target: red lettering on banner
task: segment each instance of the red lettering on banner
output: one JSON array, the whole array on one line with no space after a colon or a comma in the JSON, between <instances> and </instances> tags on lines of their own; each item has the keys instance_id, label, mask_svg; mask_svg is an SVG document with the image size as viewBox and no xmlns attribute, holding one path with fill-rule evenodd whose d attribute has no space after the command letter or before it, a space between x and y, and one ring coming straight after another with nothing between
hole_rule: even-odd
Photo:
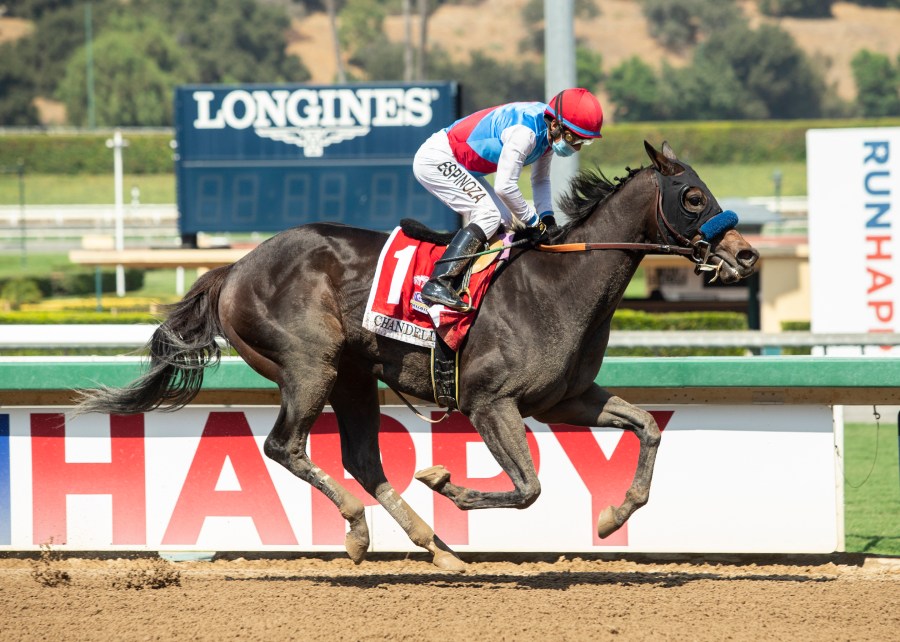
<instances>
[{"instance_id":1,"label":"red lettering on banner","mask_svg":"<svg viewBox=\"0 0 900 642\"><path fill-rule=\"evenodd\" d=\"M882 248L882 244L891 242L892 238L889 236L867 236L866 241L875 243L875 248L874 253L867 254L866 258L870 260L876 260L880 259L885 260L890 260L893 256L888 252L886 254Z\"/></svg>"},{"instance_id":2,"label":"red lettering on banner","mask_svg":"<svg viewBox=\"0 0 900 642\"><path fill-rule=\"evenodd\" d=\"M892 321L893 317L893 301L868 301L868 306L872 308L877 320L883 323L888 323Z\"/></svg>"},{"instance_id":3,"label":"red lettering on banner","mask_svg":"<svg viewBox=\"0 0 900 642\"><path fill-rule=\"evenodd\" d=\"M474 478L468 476L467 443L483 441L467 418L456 412L444 421L432 427L433 443L433 463L443 465L452 473L451 482L464 487L476 487L480 490L491 492L514 490L514 486L506 473L502 472L490 478ZM434 529L447 544L469 544L469 513L461 510L449 499L435 492L434 497ZM536 470L540 470L540 457L537 442L531 430L523 425L527 441Z\"/></svg>"},{"instance_id":4,"label":"red lettering on banner","mask_svg":"<svg viewBox=\"0 0 900 642\"><path fill-rule=\"evenodd\" d=\"M590 523L594 546L623 546L628 544L627 523L607 538L601 540L595 531L600 511L611 505L619 506L632 482L636 470L639 451L639 441L633 433L626 431L621 437L611 457L607 459L590 428L565 424L550 424L550 428L563 448L591 495L592 518ZM673 415L673 411L653 411L653 416L663 431Z\"/></svg>"},{"instance_id":5,"label":"red lettering on banner","mask_svg":"<svg viewBox=\"0 0 900 642\"><path fill-rule=\"evenodd\" d=\"M366 492L358 482L346 475L342 460L340 437L336 416L332 413L323 413L316 421L312 429L309 442L310 459L326 473L340 482L342 486L368 506L379 503ZM379 442L385 474L398 494L403 493L413 480L416 464L416 453L410 434L400 422L390 416L382 415ZM346 532L346 522L332 502L320 491L314 490L312 494L312 543L320 545L333 544L343 544Z\"/></svg>"},{"instance_id":6,"label":"red lettering on banner","mask_svg":"<svg viewBox=\"0 0 900 642\"><path fill-rule=\"evenodd\" d=\"M870 294L884 287L891 285L893 281L892 277L889 275L871 268L867 268L867 272L870 274L871 283L866 292Z\"/></svg>"},{"instance_id":7,"label":"red lettering on banner","mask_svg":"<svg viewBox=\"0 0 900 642\"><path fill-rule=\"evenodd\" d=\"M263 457L244 414L240 412L210 412L198 446L162 542L167 545L192 545L197 543L205 518L209 516L250 516L253 521L263 545L296 545L297 541L265 464ZM230 460L241 490L215 490L224 465L226 458Z\"/></svg>"},{"instance_id":8,"label":"red lettering on banner","mask_svg":"<svg viewBox=\"0 0 900 642\"><path fill-rule=\"evenodd\" d=\"M65 544L67 540L67 524L66 501L68 495L112 495L112 545L146 544L145 464L144 449L144 423L142 415L110 416L111 461L107 463L67 463L65 459L65 419L63 414L35 413L31 415L33 515L33 536L35 544Z\"/></svg>"}]
</instances>

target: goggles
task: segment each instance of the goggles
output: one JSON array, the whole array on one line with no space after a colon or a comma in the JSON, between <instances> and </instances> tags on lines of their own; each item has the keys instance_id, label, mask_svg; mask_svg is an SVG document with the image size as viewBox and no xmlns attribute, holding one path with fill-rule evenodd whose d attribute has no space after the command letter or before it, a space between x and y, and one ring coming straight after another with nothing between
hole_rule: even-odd
<instances>
[{"instance_id":1,"label":"goggles","mask_svg":"<svg viewBox=\"0 0 900 642\"><path fill-rule=\"evenodd\" d=\"M567 129L563 129L562 137L569 145L576 146L587 146L593 143L593 139L586 138L582 138Z\"/></svg>"}]
</instances>

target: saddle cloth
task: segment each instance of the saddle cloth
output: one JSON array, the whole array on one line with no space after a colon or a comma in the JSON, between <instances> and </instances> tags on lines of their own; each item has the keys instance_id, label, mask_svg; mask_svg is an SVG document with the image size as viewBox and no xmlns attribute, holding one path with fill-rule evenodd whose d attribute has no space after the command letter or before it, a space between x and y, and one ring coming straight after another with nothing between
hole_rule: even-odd
<instances>
[{"instance_id":1,"label":"saddle cloth","mask_svg":"<svg viewBox=\"0 0 900 642\"><path fill-rule=\"evenodd\" d=\"M439 305L430 305L422 300L421 289L428 279L437 260L441 258L446 247L410 238L398 227L393 230L380 255L363 320L363 327L377 334L424 347L434 348L436 331L453 351L457 351L473 322L479 305L497 265L499 251L479 258L473 268L468 287L472 311L464 313Z\"/></svg>"}]
</instances>

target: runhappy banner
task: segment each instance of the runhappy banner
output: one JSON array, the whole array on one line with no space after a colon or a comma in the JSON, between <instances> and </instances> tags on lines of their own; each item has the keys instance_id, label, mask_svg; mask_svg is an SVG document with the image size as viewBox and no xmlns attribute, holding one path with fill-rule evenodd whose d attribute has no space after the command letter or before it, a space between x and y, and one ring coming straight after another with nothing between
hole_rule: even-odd
<instances>
[{"instance_id":1,"label":"runhappy banner","mask_svg":"<svg viewBox=\"0 0 900 642\"><path fill-rule=\"evenodd\" d=\"M861 128L857 129L812 130L807 133L807 157L809 204L809 227L812 331L823 333L900 332L898 285L900 274L900 249L897 244L900 203L900 128ZM887 354L884 350L872 347L871 353Z\"/></svg>"}]
</instances>

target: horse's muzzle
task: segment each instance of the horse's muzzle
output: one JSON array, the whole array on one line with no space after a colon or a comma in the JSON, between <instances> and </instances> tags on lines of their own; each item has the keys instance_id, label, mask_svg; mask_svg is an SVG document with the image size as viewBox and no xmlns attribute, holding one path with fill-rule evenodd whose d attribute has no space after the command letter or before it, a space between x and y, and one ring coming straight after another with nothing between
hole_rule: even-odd
<instances>
[{"instance_id":1,"label":"horse's muzzle","mask_svg":"<svg viewBox=\"0 0 900 642\"><path fill-rule=\"evenodd\" d=\"M759 253L753 246L748 243L740 233L735 230L729 230L722 238L720 242L714 247L711 262L718 261L716 268L718 279L724 283L733 283L748 277L754 273L758 267Z\"/></svg>"}]
</instances>

